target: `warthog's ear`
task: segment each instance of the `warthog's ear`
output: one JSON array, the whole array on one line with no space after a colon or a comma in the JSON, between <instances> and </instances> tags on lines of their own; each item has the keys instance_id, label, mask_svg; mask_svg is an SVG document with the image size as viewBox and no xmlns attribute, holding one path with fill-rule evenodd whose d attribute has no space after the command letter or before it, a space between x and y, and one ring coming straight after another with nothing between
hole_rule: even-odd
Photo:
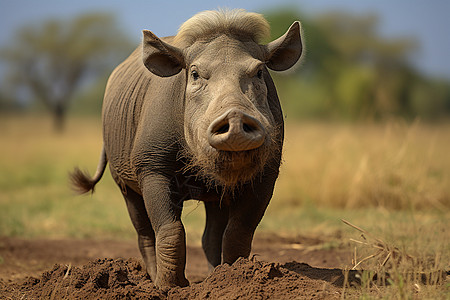
<instances>
[{"instance_id":1,"label":"warthog's ear","mask_svg":"<svg viewBox=\"0 0 450 300\"><path fill-rule=\"evenodd\" d=\"M165 77L173 76L181 71L185 64L183 55L181 50L164 42L151 32L147 30L143 30L143 46L142 57L144 65L153 73L158 76Z\"/></svg>"},{"instance_id":2,"label":"warthog's ear","mask_svg":"<svg viewBox=\"0 0 450 300\"><path fill-rule=\"evenodd\" d=\"M300 22L295 21L284 35L277 39L265 45L266 51L266 66L275 71L282 71L286 70L290 68L297 62L300 57L302 53L302 44Z\"/></svg>"}]
</instances>

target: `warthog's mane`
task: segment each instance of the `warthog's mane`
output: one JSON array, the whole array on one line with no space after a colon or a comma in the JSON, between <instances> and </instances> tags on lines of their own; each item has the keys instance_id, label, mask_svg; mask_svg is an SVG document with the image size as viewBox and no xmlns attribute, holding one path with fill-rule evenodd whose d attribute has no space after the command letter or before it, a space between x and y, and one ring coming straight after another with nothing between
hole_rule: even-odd
<instances>
[{"instance_id":1,"label":"warthog's mane","mask_svg":"<svg viewBox=\"0 0 450 300\"><path fill-rule=\"evenodd\" d=\"M203 11L193 16L180 26L177 34L174 39L175 43L187 46L191 45L197 40L203 38L222 34L226 34L244 36L251 39L257 43L259 43L264 39L269 37L270 33L270 26L266 19L260 14L246 11L243 9L221 9L217 11Z\"/></svg>"}]
</instances>

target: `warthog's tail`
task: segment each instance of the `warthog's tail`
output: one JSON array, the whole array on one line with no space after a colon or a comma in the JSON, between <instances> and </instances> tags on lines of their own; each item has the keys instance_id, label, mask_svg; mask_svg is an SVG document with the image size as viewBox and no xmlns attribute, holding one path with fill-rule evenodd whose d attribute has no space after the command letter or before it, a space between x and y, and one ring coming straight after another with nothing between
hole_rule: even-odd
<instances>
[{"instance_id":1,"label":"warthog's tail","mask_svg":"<svg viewBox=\"0 0 450 300\"><path fill-rule=\"evenodd\" d=\"M107 164L107 160L106 153L104 147L103 147L100 158L95 175L91 178L89 174L80 170L79 168L75 168L73 172L70 173L70 180L73 190L80 194L84 194L91 191L93 194L95 185L100 181L105 170Z\"/></svg>"}]
</instances>

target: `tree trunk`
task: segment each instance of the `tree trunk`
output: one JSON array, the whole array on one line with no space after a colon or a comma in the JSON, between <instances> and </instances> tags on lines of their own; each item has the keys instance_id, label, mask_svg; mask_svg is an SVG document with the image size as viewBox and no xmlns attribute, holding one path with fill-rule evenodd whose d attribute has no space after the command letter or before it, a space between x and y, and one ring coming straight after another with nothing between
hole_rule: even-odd
<instances>
[{"instance_id":1,"label":"tree trunk","mask_svg":"<svg viewBox=\"0 0 450 300\"><path fill-rule=\"evenodd\" d=\"M61 133L63 132L65 128L66 114L66 110L65 106L59 103L55 105L54 110L54 128L56 132Z\"/></svg>"}]
</instances>

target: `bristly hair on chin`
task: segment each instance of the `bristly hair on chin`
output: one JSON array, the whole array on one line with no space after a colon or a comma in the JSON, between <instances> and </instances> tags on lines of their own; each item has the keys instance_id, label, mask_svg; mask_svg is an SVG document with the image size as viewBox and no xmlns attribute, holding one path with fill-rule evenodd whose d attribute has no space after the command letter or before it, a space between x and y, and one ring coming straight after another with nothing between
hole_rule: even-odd
<instances>
[{"instance_id":1,"label":"bristly hair on chin","mask_svg":"<svg viewBox=\"0 0 450 300\"><path fill-rule=\"evenodd\" d=\"M282 141L278 140L280 136L279 133L281 126L276 126L268 137L266 142L259 148L247 151L237 152L222 151L211 148L204 149L201 154L195 153L186 146L179 154L179 159L185 160L185 165L182 171L185 174L192 174L203 180L209 189L222 190L222 198L225 194L233 196L244 184L250 184L262 176L266 165L281 155ZM228 173L224 168L235 160L243 160L242 155L248 156L244 161L251 161L251 165L256 167L250 173L247 166L241 170L233 171Z\"/></svg>"}]
</instances>

